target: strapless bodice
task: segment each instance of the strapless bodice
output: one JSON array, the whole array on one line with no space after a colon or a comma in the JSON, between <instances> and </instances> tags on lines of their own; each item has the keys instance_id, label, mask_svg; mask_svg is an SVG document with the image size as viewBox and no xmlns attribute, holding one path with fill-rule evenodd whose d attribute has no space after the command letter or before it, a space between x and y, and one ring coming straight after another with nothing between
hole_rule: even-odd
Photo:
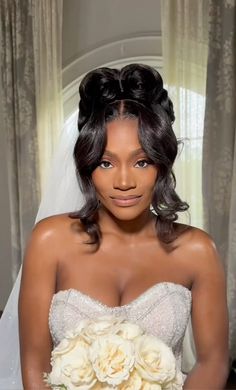
<instances>
[{"instance_id":1,"label":"strapless bodice","mask_svg":"<svg viewBox=\"0 0 236 390\"><path fill-rule=\"evenodd\" d=\"M179 366L181 365L181 356L183 339L189 318L191 309L191 292L185 287L179 284L167 282L162 282L154 285L128 304L114 307L110 307L77 290L73 289L60 291L54 294L51 305L49 315L49 325L54 345L57 345L64 337L67 331L74 328L84 318L95 319L100 316L107 315L121 316L132 322L136 323L144 329L147 333L161 338L165 343L171 347L176 358Z\"/></svg>"}]
</instances>

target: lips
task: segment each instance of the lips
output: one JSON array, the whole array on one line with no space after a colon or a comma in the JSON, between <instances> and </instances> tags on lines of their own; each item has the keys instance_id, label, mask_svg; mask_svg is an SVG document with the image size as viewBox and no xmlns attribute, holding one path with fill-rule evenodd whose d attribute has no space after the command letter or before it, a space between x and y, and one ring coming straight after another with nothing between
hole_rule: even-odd
<instances>
[{"instance_id":1,"label":"lips","mask_svg":"<svg viewBox=\"0 0 236 390\"><path fill-rule=\"evenodd\" d=\"M130 195L126 196L113 196L110 198L114 199L123 200L135 199L141 197L138 195Z\"/></svg>"},{"instance_id":2,"label":"lips","mask_svg":"<svg viewBox=\"0 0 236 390\"><path fill-rule=\"evenodd\" d=\"M112 201L118 206L120 206L124 207L136 205L140 200L141 196L139 195L130 195L128 196L119 196L111 197Z\"/></svg>"}]
</instances>

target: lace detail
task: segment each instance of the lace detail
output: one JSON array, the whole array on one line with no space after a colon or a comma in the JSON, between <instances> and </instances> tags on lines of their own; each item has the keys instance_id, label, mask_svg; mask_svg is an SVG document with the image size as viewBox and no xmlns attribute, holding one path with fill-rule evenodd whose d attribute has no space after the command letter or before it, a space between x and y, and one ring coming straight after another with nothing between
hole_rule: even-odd
<instances>
[{"instance_id":1,"label":"lace detail","mask_svg":"<svg viewBox=\"0 0 236 390\"><path fill-rule=\"evenodd\" d=\"M140 325L146 332L162 339L165 343L171 347L179 365L181 368L181 361L182 343L190 314L191 306L191 292L185 287L178 284L167 282L162 282L154 285L129 303L121 306L110 307L91 297L75 289L64 290L54 294L51 305L49 315L49 326L53 341L55 346L64 338L66 331L74 328L82 319L89 318L96 318L105 314L124 317L131 321Z\"/></svg>"}]
</instances>

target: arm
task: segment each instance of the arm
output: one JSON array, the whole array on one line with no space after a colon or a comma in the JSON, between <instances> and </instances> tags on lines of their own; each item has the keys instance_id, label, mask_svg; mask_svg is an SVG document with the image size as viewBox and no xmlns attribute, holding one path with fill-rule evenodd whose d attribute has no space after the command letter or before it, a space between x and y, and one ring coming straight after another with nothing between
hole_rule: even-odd
<instances>
[{"instance_id":1,"label":"arm","mask_svg":"<svg viewBox=\"0 0 236 390\"><path fill-rule=\"evenodd\" d=\"M197 356L197 361L194 367L188 376L184 385L185 390L195 389L214 390L222 390L227 379L229 359L228 352L228 317L226 299L226 293L224 273L213 242L211 240L207 234L198 231L199 237L192 243L193 249L192 265L194 269L192 292L193 305L192 308L192 324Z\"/></svg>"},{"instance_id":2,"label":"arm","mask_svg":"<svg viewBox=\"0 0 236 390\"><path fill-rule=\"evenodd\" d=\"M56 251L57 246L54 231L47 220L38 223L33 232L29 243L27 247L24 261L19 300L19 324L20 344L21 366L24 389L31 390L42 389L47 388L43 381L43 372L50 372L50 356L52 348L52 342L48 325L48 315L52 297L55 291L57 266L56 261Z\"/></svg>"}]
</instances>

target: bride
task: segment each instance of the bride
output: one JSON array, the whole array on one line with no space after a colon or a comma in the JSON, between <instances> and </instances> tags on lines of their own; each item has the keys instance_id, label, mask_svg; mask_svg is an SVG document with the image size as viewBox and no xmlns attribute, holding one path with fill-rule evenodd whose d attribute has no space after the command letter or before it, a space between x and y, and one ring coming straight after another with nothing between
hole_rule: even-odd
<instances>
[{"instance_id":1,"label":"bride","mask_svg":"<svg viewBox=\"0 0 236 390\"><path fill-rule=\"evenodd\" d=\"M160 338L172 348L178 366L181 367L183 337L191 314L196 351L196 363L184 382L184 389L223 389L228 373L227 311L224 276L216 250L210 237L202 231L193 227L177 223L177 213L187 209L188 205L179 198L175 191L175 181L172 168L177 152L177 141L172 129L174 118L173 108L158 72L148 66L132 64L119 70L103 68L90 72L81 83L78 126L80 134L74 145L74 159L84 202L83 206L75 212L56 215L43 219L35 226L27 246L23 267L19 299L19 331L22 380L24 389L46 389L41 373L50 371L50 356L53 346L62 340L67 330L73 328L80 320L106 314L125 317L138 324L147 332ZM56 200L58 191L63 196L70 211L69 199L77 194L65 191L66 188L52 188Z\"/></svg>"}]
</instances>

